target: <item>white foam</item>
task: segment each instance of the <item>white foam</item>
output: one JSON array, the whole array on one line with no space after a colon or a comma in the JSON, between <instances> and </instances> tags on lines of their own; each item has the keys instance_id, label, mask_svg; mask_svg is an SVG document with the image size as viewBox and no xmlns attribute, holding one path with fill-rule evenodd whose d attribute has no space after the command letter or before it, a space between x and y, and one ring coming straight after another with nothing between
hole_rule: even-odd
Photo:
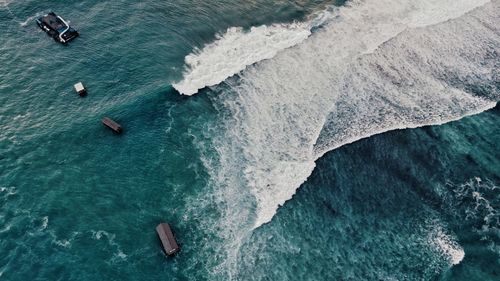
<instances>
[{"instance_id":1,"label":"white foam","mask_svg":"<svg viewBox=\"0 0 500 281\"><path fill-rule=\"evenodd\" d=\"M92 230L91 232L94 239L99 240L106 238L110 247L115 247L116 251L111 259L113 261L117 259L117 258L121 260L126 260L127 256L121 249L120 245L115 241L116 235L112 233L110 233L104 230L100 230L96 231Z\"/></svg>"},{"instance_id":2,"label":"white foam","mask_svg":"<svg viewBox=\"0 0 500 281\"><path fill-rule=\"evenodd\" d=\"M0 233L4 233L10 231L11 227L12 229L12 224L8 223L7 224L3 224L5 225L0 229Z\"/></svg>"},{"instance_id":3,"label":"white foam","mask_svg":"<svg viewBox=\"0 0 500 281\"><path fill-rule=\"evenodd\" d=\"M66 248L69 248L71 246L71 242L70 241L65 239L61 240L54 239L53 242L54 243L59 246Z\"/></svg>"},{"instance_id":4,"label":"white foam","mask_svg":"<svg viewBox=\"0 0 500 281\"><path fill-rule=\"evenodd\" d=\"M447 183L448 187L452 192L453 198L447 198L446 196L444 201L447 205L449 210L456 218L474 226L476 232L481 235L481 239L486 241L491 239L489 238L490 232L497 232L500 225L500 212L494 207L498 205L497 198L492 194L498 194L500 188L489 180L483 181L480 177L475 177L462 184Z\"/></svg>"},{"instance_id":5,"label":"white foam","mask_svg":"<svg viewBox=\"0 0 500 281\"><path fill-rule=\"evenodd\" d=\"M50 230L49 233L49 234L52 238L52 243L53 243L58 246L66 248L71 248L72 244L72 243L75 239L80 233L78 232L72 232L70 238L68 239L59 239L54 230Z\"/></svg>"},{"instance_id":6,"label":"white foam","mask_svg":"<svg viewBox=\"0 0 500 281\"><path fill-rule=\"evenodd\" d=\"M458 88L452 87L435 78L435 67L427 62L451 63L442 67L458 68L467 73L485 73L489 70L478 68L469 61L455 61L458 54L447 44L460 44L461 38L448 42L440 42L442 35L450 36L450 28L431 30L414 30L413 26L422 26L425 18L432 24L463 14L473 7L483 5L486 1L460 1L436 1L426 6L422 3L415 5L413 1L382 0L364 2L356 1L348 7L342 8L330 24L303 43L291 49L285 50L270 61L262 62L244 72L241 81L231 82L235 91L223 96L225 107L233 111L238 122L229 125L225 141L238 142L245 158L238 163L245 172L246 184L256 198L257 206L256 227L270 220L278 207L291 197L299 185L306 180L313 168L315 160L326 152L347 143L388 130L443 123L493 107L496 102L471 95ZM401 39L389 41L403 32ZM412 51L424 59L411 57ZM450 5L454 7L448 14L445 8ZM450 60L443 60L443 56L447 56Z\"/></svg>"},{"instance_id":7,"label":"white foam","mask_svg":"<svg viewBox=\"0 0 500 281\"><path fill-rule=\"evenodd\" d=\"M41 230L45 230L48 226L49 221L49 217L48 216L44 216L42 219L42 225L40 227Z\"/></svg>"},{"instance_id":8,"label":"white foam","mask_svg":"<svg viewBox=\"0 0 500 281\"><path fill-rule=\"evenodd\" d=\"M94 239L98 240L102 240L101 239L103 236L108 237L114 238L114 235L110 235L108 232L101 230L97 230L99 231L92 231L92 235Z\"/></svg>"},{"instance_id":9,"label":"white foam","mask_svg":"<svg viewBox=\"0 0 500 281\"><path fill-rule=\"evenodd\" d=\"M25 27L29 25L27 24L32 24L34 20L38 18L43 15L43 12L39 12L37 13L33 16L28 17L26 20L20 23L20 26Z\"/></svg>"},{"instance_id":10,"label":"white foam","mask_svg":"<svg viewBox=\"0 0 500 281\"><path fill-rule=\"evenodd\" d=\"M429 233L428 242L434 249L447 258L452 265L458 265L462 261L465 256L464 250L456 241L452 236L446 233L444 229L439 223L433 222L433 230Z\"/></svg>"},{"instance_id":11,"label":"white foam","mask_svg":"<svg viewBox=\"0 0 500 281\"><path fill-rule=\"evenodd\" d=\"M183 78L180 82L173 84L174 88L184 95L193 95L206 86L212 86L218 84L227 78L241 71L247 66L259 61L272 58L281 50L295 45L306 39L311 33L307 25L298 23L293 24L278 24L267 26L252 27L248 32L239 27L234 27L230 28L222 35L217 36L216 41L206 46L201 50L197 50L185 58L185 62L188 68L185 72Z\"/></svg>"},{"instance_id":12,"label":"white foam","mask_svg":"<svg viewBox=\"0 0 500 281\"><path fill-rule=\"evenodd\" d=\"M4 194L3 197L9 197L9 196L17 194L17 190L15 186L14 188L13 186L11 187L0 187L0 194L2 193Z\"/></svg>"},{"instance_id":13,"label":"white foam","mask_svg":"<svg viewBox=\"0 0 500 281\"><path fill-rule=\"evenodd\" d=\"M371 25L364 25L362 29L356 31L354 38L349 39L364 41L365 52L371 52L381 44L406 29L431 25L457 17L474 8L490 1L488 0L477 0L473 1L461 0L457 1L451 0L438 1L432 0L425 0L413 2L393 3L387 0L378 2L373 1L366 3L358 0L351 3L349 7L340 9L340 13L321 13L312 20L306 23L278 24L267 26L252 27L248 32L239 27L229 28L223 35L218 35L215 41L207 45L201 50L196 50L184 58L187 68L180 82L172 84L174 88L184 95L192 95L197 93L199 89L209 86L213 86L238 73L250 65L263 60L273 58L278 52L301 43L311 35L311 28L331 21L341 15L344 24L353 19L364 24L375 23ZM383 10L379 7L386 7L388 10Z\"/></svg>"},{"instance_id":14,"label":"white foam","mask_svg":"<svg viewBox=\"0 0 500 281\"><path fill-rule=\"evenodd\" d=\"M488 4L471 16L461 16L475 8L485 4L486 0L468 1L439 1L381 0L377 1L352 1L350 5L339 9L330 19L329 23L300 44L279 52L271 59L249 66L239 75L239 79L227 79L219 94L213 97L215 106L220 106L223 112L228 113L213 143L219 155L215 161L212 155L205 160L216 196L205 201L215 201L220 208L221 215L217 235L227 241L225 266L237 267L238 249L252 230L271 220L278 207L291 197L313 170L317 159L330 150L365 137L390 130L443 123L492 108L500 97L500 92L487 97L478 96L465 89L468 84L493 84L496 60L487 55L498 51L500 44L495 23L498 16L498 1Z\"/></svg>"}]
</instances>

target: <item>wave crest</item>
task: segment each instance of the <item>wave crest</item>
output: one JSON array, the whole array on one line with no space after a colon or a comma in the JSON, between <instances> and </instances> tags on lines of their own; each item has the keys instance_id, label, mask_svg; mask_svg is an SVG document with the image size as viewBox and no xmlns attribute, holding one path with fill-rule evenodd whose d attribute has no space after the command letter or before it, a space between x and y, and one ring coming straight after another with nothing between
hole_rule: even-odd
<instances>
[{"instance_id":1,"label":"wave crest","mask_svg":"<svg viewBox=\"0 0 500 281\"><path fill-rule=\"evenodd\" d=\"M218 35L215 42L207 45L201 50L195 50L195 52L185 57L185 62L188 67L183 78L180 82L173 84L173 87L182 94L187 95L193 95L206 86L211 86L219 84L227 78L245 69L247 66L259 61L272 58L280 51L284 49L295 45L305 40L311 33L306 24L299 23L292 24L278 24L267 26L252 27L248 32L242 28L236 27L229 28L223 35Z\"/></svg>"}]
</instances>

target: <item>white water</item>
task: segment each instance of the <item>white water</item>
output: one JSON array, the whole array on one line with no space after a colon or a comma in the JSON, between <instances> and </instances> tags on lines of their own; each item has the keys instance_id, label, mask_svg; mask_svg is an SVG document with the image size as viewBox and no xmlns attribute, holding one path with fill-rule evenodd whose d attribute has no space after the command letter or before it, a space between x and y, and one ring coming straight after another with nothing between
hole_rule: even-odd
<instances>
[{"instance_id":1,"label":"white water","mask_svg":"<svg viewBox=\"0 0 500 281\"><path fill-rule=\"evenodd\" d=\"M464 183L456 184L451 182L447 183L446 189L450 190L451 196L445 196L443 201L447 206L448 211L457 219L461 219L468 225L473 226L475 232L480 236L482 241L487 241L494 245L496 244L492 238L498 233L500 233L500 212L498 209L500 197L496 196L500 193L500 187L496 185L488 179L484 180L479 177L475 177ZM494 246L490 249L496 254L500 254L500 248ZM463 210L458 213L457 210Z\"/></svg>"},{"instance_id":2,"label":"white water","mask_svg":"<svg viewBox=\"0 0 500 281\"><path fill-rule=\"evenodd\" d=\"M214 42L205 46L202 50L197 50L184 58L187 68L180 82L172 84L174 88L184 95L191 95L195 94L204 87L217 85L226 79L243 70L248 66L260 61L273 58L278 52L301 43L311 35L311 29L331 20L339 15L368 23L372 21L376 24L359 33L367 44L364 51L371 52L379 45L407 28L421 27L438 23L453 18L461 16L463 13L490 1L484 0L469 1L465 0L455 1L449 0L443 1L423 0L412 3L404 3L400 5L392 5L388 11L382 11L380 7L387 7L389 1L384 1L366 4L361 1L352 1L350 5L356 9L341 9L340 13L334 14L327 12L320 14L310 21L303 23L265 25L257 27L252 27L248 32L238 27L229 28L224 34L218 36ZM377 6L379 14L370 12L373 6ZM381 17L393 17L383 21ZM351 22L347 19L344 23Z\"/></svg>"},{"instance_id":3,"label":"white water","mask_svg":"<svg viewBox=\"0 0 500 281\"><path fill-rule=\"evenodd\" d=\"M437 251L449 261L450 265L458 265L462 261L465 256L464 250L456 241L456 239L449 234L446 233L445 228L441 226L439 222L432 222L431 230L428 237L428 244L432 247Z\"/></svg>"},{"instance_id":4,"label":"white water","mask_svg":"<svg viewBox=\"0 0 500 281\"><path fill-rule=\"evenodd\" d=\"M218 36L216 41L206 46L202 50L186 56L185 63L189 68L184 74L183 80L172 86L182 94L191 95L197 93L199 89L218 84L227 78L243 70L247 66L259 61L272 58L280 51L284 49L295 45L306 39L311 33L306 24L276 24L271 26L266 26L252 27L250 31L245 31L241 28L233 27L228 29L225 34Z\"/></svg>"},{"instance_id":5,"label":"white water","mask_svg":"<svg viewBox=\"0 0 500 281\"><path fill-rule=\"evenodd\" d=\"M34 15L29 17L24 21L19 23L21 25L19 26L25 27L32 23L33 23L34 20L44 15L44 13L42 12L38 12Z\"/></svg>"},{"instance_id":6,"label":"white water","mask_svg":"<svg viewBox=\"0 0 500 281\"><path fill-rule=\"evenodd\" d=\"M254 194L257 205L255 228L270 220L278 207L291 197L314 169L315 161L327 151L368 136L389 130L443 123L492 108L494 101L472 95L435 77L450 71L460 77L480 74L487 79L495 68L482 62L481 52L486 52L486 46L476 49L473 44L487 44L489 40L498 40L493 33L468 39L474 33L465 31L475 28L486 29L474 19L471 23L459 20L455 25L461 25L456 31L451 24L423 29L424 23L435 24L464 14L474 7L483 5L488 1L427 1L423 2L386 0L381 1L354 2L348 7L341 8L333 21L325 28L300 45L284 51L271 60L262 62L246 70L239 81L227 81L233 88L233 92L222 96L226 107L233 111L236 124L231 123L220 149L232 149L237 146L242 149L243 158L236 163L230 159L226 165L237 165L243 170L247 188ZM459 57L456 53L469 50L472 55ZM232 155L232 152L224 151L222 155ZM460 28L465 29L461 37Z\"/></svg>"},{"instance_id":7,"label":"white water","mask_svg":"<svg viewBox=\"0 0 500 281\"><path fill-rule=\"evenodd\" d=\"M500 97L498 92L491 93L486 97L473 94L466 88L471 85L493 85L499 59L491 55L499 51L498 24L499 1L474 0L416 1L381 0L377 1L354 1L348 6L338 9L329 20L329 24L298 45L279 52L271 59L249 66L234 79L227 79L214 103L230 114L220 130L225 133L213 141L219 155L218 164L206 159L215 190L214 200L219 205L222 213L218 234L228 241L226 262L231 267L237 266L238 247L253 229L271 220L279 206L292 197L298 187L304 182L314 169L316 160L325 153L342 145L389 130L444 123L493 108ZM198 57L219 57L219 67L235 64L222 57L216 45L203 49ZM459 252L453 252L452 263L459 262ZM198 81L206 79L211 73L203 73ZM470 16L464 14L484 5Z\"/></svg>"}]
</instances>

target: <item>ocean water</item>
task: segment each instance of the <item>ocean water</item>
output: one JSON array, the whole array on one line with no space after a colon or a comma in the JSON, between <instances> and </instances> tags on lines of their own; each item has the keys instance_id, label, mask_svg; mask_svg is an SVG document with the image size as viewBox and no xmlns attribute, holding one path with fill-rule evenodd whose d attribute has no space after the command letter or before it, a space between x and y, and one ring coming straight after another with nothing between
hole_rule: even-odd
<instances>
[{"instance_id":1,"label":"ocean water","mask_svg":"<svg viewBox=\"0 0 500 281\"><path fill-rule=\"evenodd\" d=\"M300 1L154 1L6 1L0 1L0 280L499 280L500 272L500 110L496 103L500 100L500 1L477 0L409 1L404 0ZM50 10L60 14L82 34L66 47L56 43L38 28L33 20ZM163 220L171 223L182 249L176 257L165 258L153 228ZM116 136L99 124L102 116L110 116L124 126L124 134ZM88 96L80 99L71 87L81 80L88 89Z\"/></svg>"}]
</instances>

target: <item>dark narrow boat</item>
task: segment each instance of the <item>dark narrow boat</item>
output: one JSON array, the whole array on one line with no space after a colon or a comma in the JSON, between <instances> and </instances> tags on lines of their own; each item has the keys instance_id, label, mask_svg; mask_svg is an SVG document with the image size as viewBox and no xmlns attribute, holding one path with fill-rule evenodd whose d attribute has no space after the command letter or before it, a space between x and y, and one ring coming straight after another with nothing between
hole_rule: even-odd
<instances>
[{"instance_id":1,"label":"dark narrow boat","mask_svg":"<svg viewBox=\"0 0 500 281\"><path fill-rule=\"evenodd\" d=\"M170 256L175 254L176 253L180 250L180 248L177 243L170 227L168 223L160 223L156 228L157 233L160 239L165 253Z\"/></svg>"},{"instance_id":2,"label":"dark narrow boat","mask_svg":"<svg viewBox=\"0 0 500 281\"><path fill-rule=\"evenodd\" d=\"M122 128L118 123L111 119L107 117L106 117L102 119L102 123L109 128L114 131L114 132L119 134L122 133Z\"/></svg>"},{"instance_id":3,"label":"dark narrow boat","mask_svg":"<svg viewBox=\"0 0 500 281\"><path fill-rule=\"evenodd\" d=\"M64 19L52 12L51 12L36 20L37 25L56 41L64 44L70 41L79 36L79 34L76 30L69 26L69 25Z\"/></svg>"}]
</instances>

